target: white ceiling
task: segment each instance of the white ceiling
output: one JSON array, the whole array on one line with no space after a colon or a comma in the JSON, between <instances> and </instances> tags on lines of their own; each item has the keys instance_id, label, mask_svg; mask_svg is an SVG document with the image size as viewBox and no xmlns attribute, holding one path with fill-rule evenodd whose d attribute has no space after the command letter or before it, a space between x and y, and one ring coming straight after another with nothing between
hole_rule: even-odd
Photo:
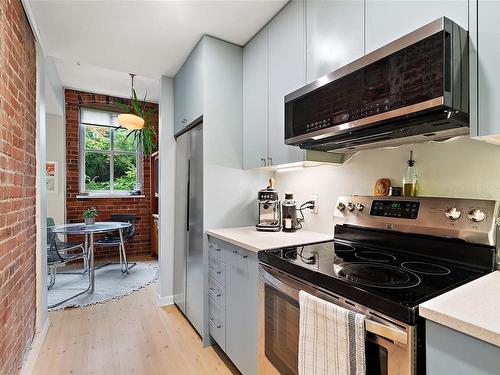
<instances>
[{"instance_id":1,"label":"white ceiling","mask_svg":"<svg viewBox=\"0 0 500 375\"><path fill-rule=\"evenodd\" d=\"M139 97L147 90L149 99L157 102L159 79L161 75L173 77L204 33L242 46L285 5L288 0L254 0L250 1L236 0L221 1L209 0L200 1L180 0L176 1L122 0L109 1L91 0L28 0L41 38L42 45L46 54L53 57L63 86L119 96L128 96L130 92L128 72L137 73L136 86Z\"/></svg>"}]
</instances>

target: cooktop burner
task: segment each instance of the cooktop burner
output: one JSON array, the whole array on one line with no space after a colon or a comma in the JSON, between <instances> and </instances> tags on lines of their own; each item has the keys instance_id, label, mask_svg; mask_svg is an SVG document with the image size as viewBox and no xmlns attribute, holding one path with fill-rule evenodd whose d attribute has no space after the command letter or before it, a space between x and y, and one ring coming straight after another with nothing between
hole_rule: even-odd
<instances>
[{"instance_id":1,"label":"cooktop burner","mask_svg":"<svg viewBox=\"0 0 500 375\"><path fill-rule=\"evenodd\" d=\"M475 278L481 276L482 272L474 269L464 268L452 263L440 265L433 261L424 261L419 257L387 248L380 249L359 243L335 240L336 241L259 252L258 256L260 261L280 269L304 280L352 299L375 308L393 317L409 323L415 320L417 308L420 303Z\"/></svg>"},{"instance_id":2,"label":"cooktop burner","mask_svg":"<svg viewBox=\"0 0 500 375\"><path fill-rule=\"evenodd\" d=\"M446 268L446 267L431 263L414 261L404 262L401 265L404 269L418 273L430 275L446 275L450 273L450 269Z\"/></svg>"},{"instance_id":3,"label":"cooktop burner","mask_svg":"<svg viewBox=\"0 0 500 375\"><path fill-rule=\"evenodd\" d=\"M420 284L420 278L411 272L397 267L384 265L385 264L361 263L344 263L335 266L335 270L338 276L344 278L357 284L378 288L397 289L410 288Z\"/></svg>"},{"instance_id":4,"label":"cooktop burner","mask_svg":"<svg viewBox=\"0 0 500 375\"><path fill-rule=\"evenodd\" d=\"M334 243L335 251L336 252L350 252L355 250L355 247L351 245L340 243Z\"/></svg>"},{"instance_id":5,"label":"cooktop burner","mask_svg":"<svg viewBox=\"0 0 500 375\"><path fill-rule=\"evenodd\" d=\"M373 251L364 251L360 252L355 252L355 257L365 261L385 262L389 262L395 260L396 258L395 256L383 252Z\"/></svg>"}]
</instances>

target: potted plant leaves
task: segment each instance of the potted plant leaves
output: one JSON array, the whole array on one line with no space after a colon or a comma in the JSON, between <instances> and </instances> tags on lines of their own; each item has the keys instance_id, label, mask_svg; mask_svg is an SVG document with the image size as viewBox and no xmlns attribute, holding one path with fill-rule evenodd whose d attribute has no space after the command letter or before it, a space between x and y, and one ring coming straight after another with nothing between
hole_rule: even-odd
<instances>
[{"instance_id":1,"label":"potted plant leaves","mask_svg":"<svg viewBox=\"0 0 500 375\"><path fill-rule=\"evenodd\" d=\"M98 212L96 208L95 207L91 207L83 212L83 215L85 222L86 225L95 225L95 218L98 216Z\"/></svg>"}]
</instances>

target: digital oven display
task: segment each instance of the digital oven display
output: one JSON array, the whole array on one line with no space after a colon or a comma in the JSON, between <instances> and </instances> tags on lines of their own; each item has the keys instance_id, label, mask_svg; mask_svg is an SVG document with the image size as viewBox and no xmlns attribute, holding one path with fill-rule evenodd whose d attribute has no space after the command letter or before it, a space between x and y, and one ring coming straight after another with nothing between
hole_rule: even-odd
<instances>
[{"instance_id":1,"label":"digital oven display","mask_svg":"<svg viewBox=\"0 0 500 375\"><path fill-rule=\"evenodd\" d=\"M419 208L420 202L410 201L399 201L377 200L373 200L371 208L370 215L377 216L390 217L408 219L416 219L418 215Z\"/></svg>"}]
</instances>

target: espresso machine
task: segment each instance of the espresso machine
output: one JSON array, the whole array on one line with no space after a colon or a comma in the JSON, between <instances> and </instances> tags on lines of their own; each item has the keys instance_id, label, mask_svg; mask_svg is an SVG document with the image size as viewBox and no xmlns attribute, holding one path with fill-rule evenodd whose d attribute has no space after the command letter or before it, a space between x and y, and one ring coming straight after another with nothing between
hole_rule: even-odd
<instances>
[{"instance_id":1,"label":"espresso machine","mask_svg":"<svg viewBox=\"0 0 500 375\"><path fill-rule=\"evenodd\" d=\"M269 231L276 232L281 230L281 208L278 191L274 187L274 181L271 177L269 180L269 186L265 189L260 190L258 193L258 198L259 212L258 223L255 228L259 231Z\"/></svg>"}]
</instances>

